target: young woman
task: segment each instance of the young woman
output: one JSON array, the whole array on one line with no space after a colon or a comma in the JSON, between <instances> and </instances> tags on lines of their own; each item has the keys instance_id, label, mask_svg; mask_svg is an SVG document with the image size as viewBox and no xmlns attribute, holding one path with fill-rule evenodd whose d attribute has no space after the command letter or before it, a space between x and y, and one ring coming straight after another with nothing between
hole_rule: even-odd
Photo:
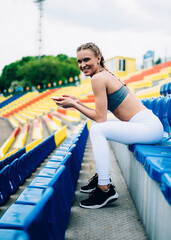
<instances>
[{"instance_id":1,"label":"young woman","mask_svg":"<svg viewBox=\"0 0 171 240\"><path fill-rule=\"evenodd\" d=\"M95 175L91 180L88 185L81 188L81 192L87 193L91 193L89 198L80 202L80 206L86 208L100 208L111 202L115 201L118 197L115 187L111 184L109 164L110 162L110 154L107 140L119 142L125 144L133 144L137 143L144 144L153 144L159 142L163 136L163 127L160 121L152 112L153 111L147 109L125 85L120 79L105 68L103 56L98 46L91 42L82 45L77 48L77 58L79 67L85 76L91 76L91 84L95 99L95 109L91 109L82 103L76 98L70 95L64 95L57 100L56 99L56 104L64 108L73 107L78 110L93 121L90 130L90 135L97 171ZM107 120L107 111L109 110L116 116L116 120Z\"/></svg>"}]
</instances>

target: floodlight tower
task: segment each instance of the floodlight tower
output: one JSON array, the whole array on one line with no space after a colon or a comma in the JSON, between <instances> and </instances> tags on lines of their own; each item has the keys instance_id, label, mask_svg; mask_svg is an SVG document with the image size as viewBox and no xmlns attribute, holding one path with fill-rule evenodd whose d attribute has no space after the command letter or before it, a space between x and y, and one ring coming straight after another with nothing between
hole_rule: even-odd
<instances>
[{"instance_id":1,"label":"floodlight tower","mask_svg":"<svg viewBox=\"0 0 171 240\"><path fill-rule=\"evenodd\" d=\"M34 0L34 2L38 4L39 12L39 16L38 31L38 44L39 42L38 47L38 55L40 59L42 48L42 25L43 9L43 1L46 1L44 0Z\"/></svg>"}]
</instances>

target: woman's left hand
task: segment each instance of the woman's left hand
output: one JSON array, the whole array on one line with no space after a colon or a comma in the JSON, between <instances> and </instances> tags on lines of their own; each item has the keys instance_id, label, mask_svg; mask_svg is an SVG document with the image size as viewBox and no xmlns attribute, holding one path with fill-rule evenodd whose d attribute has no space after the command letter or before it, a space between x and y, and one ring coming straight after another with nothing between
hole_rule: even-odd
<instances>
[{"instance_id":1,"label":"woman's left hand","mask_svg":"<svg viewBox=\"0 0 171 240\"><path fill-rule=\"evenodd\" d=\"M74 100L73 99L69 97L66 97L62 96L64 97L59 97L58 100L54 100L57 105L61 107L66 108L73 107L74 105Z\"/></svg>"}]
</instances>

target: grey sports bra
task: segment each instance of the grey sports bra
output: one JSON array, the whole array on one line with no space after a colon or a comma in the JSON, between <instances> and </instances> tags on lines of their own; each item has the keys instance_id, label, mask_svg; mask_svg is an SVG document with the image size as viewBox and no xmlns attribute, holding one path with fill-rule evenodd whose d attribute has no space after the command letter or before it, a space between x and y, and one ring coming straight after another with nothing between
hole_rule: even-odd
<instances>
[{"instance_id":1,"label":"grey sports bra","mask_svg":"<svg viewBox=\"0 0 171 240\"><path fill-rule=\"evenodd\" d=\"M121 85L123 86L115 92L111 94L107 94L108 104L108 110L110 110L112 112L121 104L129 92L125 85Z\"/></svg>"}]
</instances>

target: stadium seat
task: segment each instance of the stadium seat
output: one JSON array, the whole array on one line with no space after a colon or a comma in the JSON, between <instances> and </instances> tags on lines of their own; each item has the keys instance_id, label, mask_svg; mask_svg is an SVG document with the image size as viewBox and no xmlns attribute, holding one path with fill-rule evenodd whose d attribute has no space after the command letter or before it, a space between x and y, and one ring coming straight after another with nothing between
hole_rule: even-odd
<instances>
[{"instance_id":1,"label":"stadium seat","mask_svg":"<svg viewBox=\"0 0 171 240\"><path fill-rule=\"evenodd\" d=\"M48 209L46 221L49 221L50 230L52 235L52 238L49 239L64 239L64 234L67 222L66 221L65 213L64 209L62 205L62 201L58 201L60 200L58 196L56 198L56 195L53 195L51 200L51 204L50 204ZM28 187L22 192L18 198L15 203L18 204L35 205L40 201L46 190L46 188L36 188Z\"/></svg>"},{"instance_id":2,"label":"stadium seat","mask_svg":"<svg viewBox=\"0 0 171 240\"><path fill-rule=\"evenodd\" d=\"M56 172L55 170L54 173L56 174L52 177L41 176L37 176L28 186L28 188L40 188L44 189L48 187L52 187L54 189L54 193L51 212L55 215L54 220L56 224L56 228L52 230L55 231L59 232L61 236L64 236L65 230L69 219L70 211L70 206L67 205L66 192L66 184L68 184L65 177L66 177L65 172L66 168L64 165L60 165ZM63 239L62 237L58 239Z\"/></svg>"},{"instance_id":3,"label":"stadium seat","mask_svg":"<svg viewBox=\"0 0 171 240\"><path fill-rule=\"evenodd\" d=\"M0 170L7 165L8 165L13 162L16 158L18 158L25 153L25 147L21 149L17 151L17 152L6 158L2 161L0 161Z\"/></svg>"},{"instance_id":4,"label":"stadium seat","mask_svg":"<svg viewBox=\"0 0 171 240\"><path fill-rule=\"evenodd\" d=\"M24 204L12 204L7 210L1 218L0 221L0 229L13 229L24 230L28 234L30 239L34 240L41 239L47 240L48 239L53 239L52 234L49 223L50 219L49 218L48 210L50 207L51 202L54 190L51 188L47 188L40 200L36 205Z\"/></svg>"},{"instance_id":5,"label":"stadium seat","mask_svg":"<svg viewBox=\"0 0 171 240\"><path fill-rule=\"evenodd\" d=\"M164 89L164 85L165 84L161 85L160 90L160 95L165 95L163 93Z\"/></svg>"},{"instance_id":6,"label":"stadium seat","mask_svg":"<svg viewBox=\"0 0 171 240\"><path fill-rule=\"evenodd\" d=\"M19 163L18 159L15 159L9 166L10 182L11 182L12 192L11 192L12 194L16 192L16 191L22 183L21 182L21 178L19 172L19 168L18 161ZM25 171L25 169L21 169L24 171Z\"/></svg>"},{"instance_id":7,"label":"stadium seat","mask_svg":"<svg viewBox=\"0 0 171 240\"><path fill-rule=\"evenodd\" d=\"M7 229L0 229L0 239L3 240L30 240L30 239L27 233L23 231L19 230Z\"/></svg>"},{"instance_id":8,"label":"stadium seat","mask_svg":"<svg viewBox=\"0 0 171 240\"><path fill-rule=\"evenodd\" d=\"M0 206L1 206L5 203L6 203L10 196L12 192L12 189L10 179L9 169L9 165L5 166L0 172Z\"/></svg>"},{"instance_id":9,"label":"stadium seat","mask_svg":"<svg viewBox=\"0 0 171 240\"><path fill-rule=\"evenodd\" d=\"M68 152L63 159L64 160L59 161L59 159L53 158L53 155L52 157L39 174L38 176L39 176L43 173L48 174L52 172L60 166L58 165L63 165L66 167L65 174L65 180L67 184L65 185L66 191L65 196L67 203L68 206L70 207L72 203L75 191L74 182L73 184L74 180L72 178L72 168L71 166L75 165L74 164L71 152ZM76 167L74 170L77 171Z\"/></svg>"},{"instance_id":10,"label":"stadium seat","mask_svg":"<svg viewBox=\"0 0 171 240\"><path fill-rule=\"evenodd\" d=\"M164 157L162 153L161 155L156 157L154 156L150 156L146 157L145 161L144 162L144 167L149 176L155 181L158 182L162 181L161 180L162 174L167 173L171 173L171 157Z\"/></svg>"},{"instance_id":11,"label":"stadium seat","mask_svg":"<svg viewBox=\"0 0 171 240\"><path fill-rule=\"evenodd\" d=\"M171 82L169 82L168 85L168 94L171 94Z\"/></svg>"},{"instance_id":12,"label":"stadium seat","mask_svg":"<svg viewBox=\"0 0 171 240\"><path fill-rule=\"evenodd\" d=\"M162 123L165 131L166 132L169 134L171 133L170 131L171 131L170 129L171 127L169 123L168 116L168 112L169 106L171 103L171 98L169 97L163 97L165 98L161 98L161 99L158 106L159 110L158 116Z\"/></svg>"},{"instance_id":13,"label":"stadium seat","mask_svg":"<svg viewBox=\"0 0 171 240\"><path fill-rule=\"evenodd\" d=\"M170 205L171 205L171 173L167 173L163 174L161 179L160 188L163 194Z\"/></svg>"},{"instance_id":14,"label":"stadium seat","mask_svg":"<svg viewBox=\"0 0 171 240\"><path fill-rule=\"evenodd\" d=\"M139 144L141 145L136 144L134 148L134 155L137 160L138 161L143 164L144 164L145 158L148 156L161 156L161 155L165 157L171 157L171 150L170 146L165 146L149 145L143 145Z\"/></svg>"}]
</instances>

